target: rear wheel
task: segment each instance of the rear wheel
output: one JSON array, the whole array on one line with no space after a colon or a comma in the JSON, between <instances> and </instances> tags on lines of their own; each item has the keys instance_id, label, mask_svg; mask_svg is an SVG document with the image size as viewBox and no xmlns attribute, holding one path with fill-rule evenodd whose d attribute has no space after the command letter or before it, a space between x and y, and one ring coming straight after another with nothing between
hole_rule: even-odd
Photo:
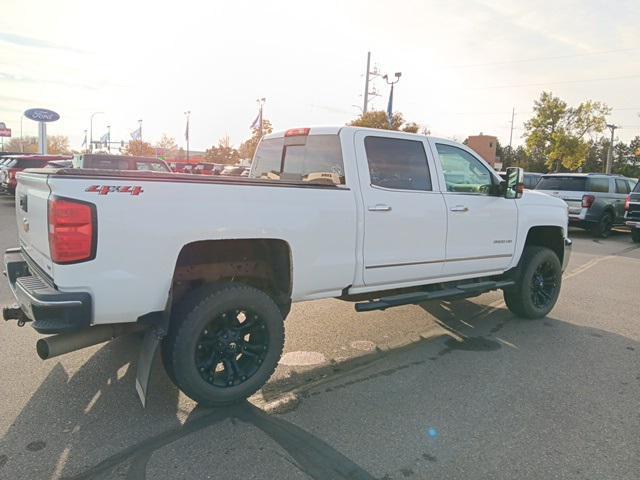
<instances>
[{"instance_id":1,"label":"rear wheel","mask_svg":"<svg viewBox=\"0 0 640 480\"><path fill-rule=\"evenodd\" d=\"M284 326L281 310L270 297L258 289L242 284L222 284L203 288L207 289L206 293L193 296L186 300L187 304L176 310L182 312L182 316L171 319L174 324L166 339L164 356L168 372L175 384L189 397L204 406L218 406L242 400L250 396L265 384L274 371L280 358L284 344Z\"/></svg>"},{"instance_id":2,"label":"rear wheel","mask_svg":"<svg viewBox=\"0 0 640 480\"><path fill-rule=\"evenodd\" d=\"M610 234L613 227L614 218L610 211L606 211L602 216L599 222L592 228L592 232L596 237L603 238L607 238Z\"/></svg>"},{"instance_id":3,"label":"rear wheel","mask_svg":"<svg viewBox=\"0 0 640 480\"><path fill-rule=\"evenodd\" d=\"M505 302L510 311L520 317L532 319L541 318L548 314L554 307L559 295L562 277L561 264L556 254L550 248L535 246L525 247L514 287L504 290L504 296Z\"/></svg>"},{"instance_id":4,"label":"rear wheel","mask_svg":"<svg viewBox=\"0 0 640 480\"><path fill-rule=\"evenodd\" d=\"M640 243L640 229L636 228L635 228L631 230L631 233L632 241L636 243Z\"/></svg>"}]
</instances>

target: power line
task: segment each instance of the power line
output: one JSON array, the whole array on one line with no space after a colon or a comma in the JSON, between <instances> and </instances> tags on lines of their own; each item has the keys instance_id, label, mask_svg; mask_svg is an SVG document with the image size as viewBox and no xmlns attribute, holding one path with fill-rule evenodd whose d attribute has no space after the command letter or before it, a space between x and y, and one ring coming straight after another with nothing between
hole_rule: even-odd
<instances>
[{"instance_id":1,"label":"power line","mask_svg":"<svg viewBox=\"0 0 640 480\"><path fill-rule=\"evenodd\" d=\"M638 50L637 46L636 48L615 49L596 52L592 52L579 54L574 54L558 56L536 57L525 59L518 59L493 62L471 64L455 65L449 66L444 68L469 68L489 66L494 66L518 63L523 63L539 61L562 59L575 58L589 56L601 55L613 53L625 52Z\"/></svg>"},{"instance_id":2,"label":"power line","mask_svg":"<svg viewBox=\"0 0 640 480\"><path fill-rule=\"evenodd\" d=\"M549 82L523 84L501 85L495 85L476 87L470 87L466 89L470 90L496 89L505 88L515 88L535 86L543 86L582 83L603 81L627 79L640 78L640 73L635 75L613 77L607 77L573 80Z\"/></svg>"}]
</instances>

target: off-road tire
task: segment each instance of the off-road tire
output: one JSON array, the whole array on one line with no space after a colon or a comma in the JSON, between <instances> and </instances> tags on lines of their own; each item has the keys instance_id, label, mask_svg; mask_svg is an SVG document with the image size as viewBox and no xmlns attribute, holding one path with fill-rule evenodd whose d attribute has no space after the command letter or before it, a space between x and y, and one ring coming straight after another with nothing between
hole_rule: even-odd
<instances>
[{"instance_id":1,"label":"off-road tire","mask_svg":"<svg viewBox=\"0 0 640 480\"><path fill-rule=\"evenodd\" d=\"M542 318L548 314L554 307L560 292L562 278L561 263L555 252L549 248L537 246L527 246L524 250L518 269L515 275L516 285L504 290L504 300L510 311L519 317L530 319ZM541 289L547 280L547 287L553 286L549 292ZM540 276L544 277L542 287L538 284ZM545 302L539 302L541 298ZM540 271L544 272L543 276Z\"/></svg>"},{"instance_id":2,"label":"off-road tire","mask_svg":"<svg viewBox=\"0 0 640 480\"><path fill-rule=\"evenodd\" d=\"M591 233L595 236L599 238L608 238L610 234L613 227L614 222L614 218L611 212L605 211L598 222L591 229Z\"/></svg>"},{"instance_id":3,"label":"off-road tire","mask_svg":"<svg viewBox=\"0 0 640 480\"><path fill-rule=\"evenodd\" d=\"M240 401L250 396L265 384L274 372L282 353L284 342L284 324L281 310L275 302L265 293L253 287L238 283L228 283L204 286L186 297L174 312L169 332L163 344L163 358L168 375L180 390L199 404L207 407L226 405ZM203 376L203 370L197 366L197 352L201 345L203 333L228 312L236 310L251 311L260 322L264 344L264 351L254 372L237 384L221 386L208 383ZM238 352L238 363L242 358L242 352Z\"/></svg>"}]
</instances>

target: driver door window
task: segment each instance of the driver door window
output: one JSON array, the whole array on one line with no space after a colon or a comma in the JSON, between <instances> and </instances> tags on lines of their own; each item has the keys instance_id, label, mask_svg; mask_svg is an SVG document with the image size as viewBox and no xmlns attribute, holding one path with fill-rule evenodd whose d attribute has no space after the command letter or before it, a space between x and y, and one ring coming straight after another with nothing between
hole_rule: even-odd
<instances>
[{"instance_id":1,"label":"driver door window","mask_svg":"<svg viewBox=\"0 0 640 480\"><path fill-rule=\"evenodd\" d=\"M464 150L450 145L442 144L435 144L442 164L445 181L447 191L454 193L467 193L482 194L489 195L493 183L493 177L485 165L472 155Z\"/></svg>"}]
</instances>

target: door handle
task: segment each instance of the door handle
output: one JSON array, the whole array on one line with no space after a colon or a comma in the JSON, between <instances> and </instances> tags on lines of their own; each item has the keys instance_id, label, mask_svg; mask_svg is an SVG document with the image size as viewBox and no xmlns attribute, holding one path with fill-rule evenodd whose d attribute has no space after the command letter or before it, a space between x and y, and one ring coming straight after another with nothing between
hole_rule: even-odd
<instances>
[{"instance_id":1,"label":"door handle","mask_svg":"<svg viewBox=\"0 0 640 480\"><path fill-rule=\"evenodd\" d=\"M368 209L370 211L391 211L391 206L383 204L377 204L373 206L369 206Z\"/></svg>"},{"instance_id":2,"label":"door handle","mask_svg":"<svg viewBox=\"0 0 640 480\"><path fill-rule=\"evenodd\" d=\"M454 212L466 212L469 210L468 207L459 205L457 206L453 207L449 210L451 211Z\"/></svg>"}]
</instances>

